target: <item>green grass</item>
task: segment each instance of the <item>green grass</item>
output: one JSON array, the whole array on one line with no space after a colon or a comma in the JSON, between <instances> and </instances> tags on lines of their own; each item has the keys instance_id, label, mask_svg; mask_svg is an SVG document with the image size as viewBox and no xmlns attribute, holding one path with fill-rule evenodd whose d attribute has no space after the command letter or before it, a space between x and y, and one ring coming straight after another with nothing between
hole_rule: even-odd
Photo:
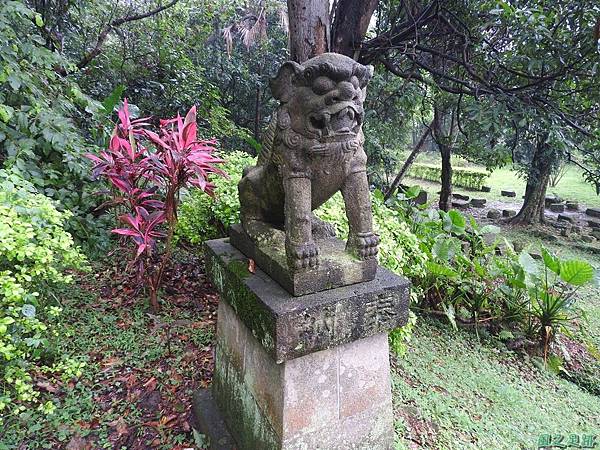
<instances>
[{"instance_id":1,"label":"green grass","mask_svg":"<svg viewBox=\"0 0 600 450\"><path fill-rule=\"evenodd\" d=\"M600 398L582 391L574 384L536 368L520 356L496 346L477 342L472 333L461 331L456 332L440 322L421 318L414 334L411 347L406 357L398 361L393 372L393 393L396 412L396 428L399 439L395 448L423 448L440 450L447 449L463 449L508 450L537 448L538 436L545 433L580 433L597 434L600 429Z\"/></svg>"},{"instance_id":2,"label":"green grass","mask_svg":"<svg viewBox=\"0 0 600 450\"><path fill-rule=\"evenodd\" d=\"M98 295L100 286L92 274L79 277L76 285L66 287L57 293L63 308L61 323L56 325L57 336L53 343L55 354L76 359L84 364L82 376L78 379L39 378L52 389L42 394L42 401L52 401L56 407L54 414L46 415L33 408L17 417L7 418L5 426L0 431L0 449L36 449L83 448L82 440L93 449L134 448L152 448L169 450L179 443L188 448L194 440L190 430L184 423L187 419L193 390L206 384L206 379L210 377L210 348L213 338L213 319L208 309L198 307L191 300L181 305L164 303L159 316L150 315L145 302L129 298L104 298ZM159 393L160 406L145 407L143 399L150 393ZM165 426L159 423L162 418L175 413L176 418ZM123 437L119 436L120 420L128 433ZM126 442L136 442L132 448Z\"/></svg>"},{"instance_id":3,"label":"green grass","mask_svg":"<svg viewBox=\"0 0 600 450\"><path fill-rule=\"evenodd\" d=\"M510 167L504 167L493 171L485 184L493 188L490 193L466 191L460 188L455 188L455 192L465 192L469 195L479 198L485 198L489 200L501 200L509 202L521 202L525 191L526 180ZM583 179L581 170L574 166L570 165L565 174L555 187L548 186L547 195L555 194L564 199L578 202L589 207L600 207L600 197L596 193L594 186ZM436 198L435 193L439 190L440 184L413 178L407 177L407 184L419 184L429 191L431 198ZM440 164L439 159L434 156L424 154L417 158L417 163ZM463 166L484 169L480 166L472 165L457 157L453 159L453 164L457 167ZM518 196L514 199L501 196L501 190L515 191Z\"/></svg>"}]
</instances>

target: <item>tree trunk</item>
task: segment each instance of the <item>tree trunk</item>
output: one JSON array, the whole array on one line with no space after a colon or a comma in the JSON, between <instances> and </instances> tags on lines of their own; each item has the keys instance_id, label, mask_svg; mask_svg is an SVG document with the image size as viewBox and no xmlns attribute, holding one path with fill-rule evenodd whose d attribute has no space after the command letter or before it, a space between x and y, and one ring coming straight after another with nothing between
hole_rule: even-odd
<instances>
[{"instance_id":1,"label":"tree trunk","mask_svg":"<svg viewBox=\"0 0 600 450\"><path fill-rule=\"evenodd\" d=\"M315 56L329 51L330 47L329 2L322 0L288 0L289 33L290 37L289 43L290 47L290 58L296 62L301 63Z\"/></svg>"},{"instance_id":2,"label":"tree trunk","mask_svg":"<svg viewBox=\"0 0 600 450\"><path fill-rule=\"evenodd\" d=\"M448 144L438 144L442 161L441 185L442 184L439 200L439 208L444 211L448 211L451 206L452 184L451 148Z\"/></svg>"},{"instance_id":3,"label":"tree trunk","mask_svg":"<svg viewBox=\"0 0 600 450\"><path fill-rule=\"evenodd\" d=\"M402 180L405 175L418 155L421 151L427 138L431 132L431 126L429 126L423 133L411 152L404 164L398 173L390 187L386 193L384 199L386 200L390 198L394 193L398 187Z\"/></svg>"},{"instance_id":4,"label":"tree trunk","mask_svg":"<svg viewBox=\"0 0 600 450\"><path fill-rule=\"evenodd\" d=\"M451 160L452 146L449 144L453 142L453 137L455 133L454 126L454 118L453 114L447 133L444 132L444 121L448 113L448 109L441 106L439 101L434 102L434 117L432 123L432 133L440 152L441 158L441 188L439 200L439 209L447 212L451 206L452 184L452 171Z\"/></svg>"},{"instance_id":5,"label":"tree trunk","mask_svg":"<svg viewBox=\"0 0 600 450\"><path fill-rule=\"evenodd\" d=\"M528 175L524 202L519 213L510 222L514 224L525 225L530 225L544 223L544 213L546 192L551 173L552 165L552 159L548 152L549 147L546 141L546 135L542 135L538 140Z\"/></svg>"},{"instance_id":6,"label":"tree trunk","mask_svg":"<svg viewBox=\"0 0 600 450\"><path fill-rule=\"evenodd\" d=\"M331 33L331 46L333 51L343 54L352 58L357 59L363 39L369 26L371 17L378 3L378 0L339 0L335 9Z\"/></svg>"}]
</instances>

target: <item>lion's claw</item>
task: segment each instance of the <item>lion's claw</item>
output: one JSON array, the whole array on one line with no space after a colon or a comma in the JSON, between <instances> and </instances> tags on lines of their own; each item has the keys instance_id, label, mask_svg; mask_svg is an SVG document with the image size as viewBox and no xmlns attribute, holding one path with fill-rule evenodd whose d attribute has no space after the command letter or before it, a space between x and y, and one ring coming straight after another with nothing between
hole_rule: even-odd
<instances>
[{"instance_id":1,"label":"lion's claw","mask_svg":"<svg viewBox=\"0 0 600 450\"><path fill-rule=\"evenodd\" d=\"M363 233L359 233L349 236L346 247L348 251L363 260L372 259L376 258L378 251L379 238L378 235L372 232L367 232Z\"/></svg>"},{"instance_id":2,"label":"lion's claw","mask_svg":"<svg viewBox=\"0 0 600 450\"><path fill-rule=\"evenodd\" d=\"M314 268L318 267L318 248L314 242L310 241L305 243L298 244L288 243L286 245L286 252L289 266L297 270L307 268Z\"/></svg>"}]
</instances>

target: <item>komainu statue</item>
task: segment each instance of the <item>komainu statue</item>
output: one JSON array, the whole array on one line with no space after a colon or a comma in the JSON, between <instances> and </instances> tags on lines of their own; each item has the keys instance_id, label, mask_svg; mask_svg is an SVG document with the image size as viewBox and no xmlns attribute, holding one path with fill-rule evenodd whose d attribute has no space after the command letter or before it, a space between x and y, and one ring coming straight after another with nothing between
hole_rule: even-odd
<instances>
[{"instance_id":1,"label":"komainu statue","mask_svg":"<svg viewBox=\"0 0 600 450\"><path fill-rule=\"evenodd\" d=\"M319 250L314 238L334 236L333 226L317 219L312 212L338 191L342 192L349 224L349 233L346 250L362 260L376 258L379 237L373 232L370 197L366 171L366 155L363 148L364 138L362 130L364 115L363 104L366 94L366 86L372 74L372 67L362 65L348 57L333 53L324 53L301 64L291 61L284 63L271 83L272 94L281 103L270 125L256 166L247 168L239 185L242 227L251 239L258 240L273 228L285 229L285 251L288 267L294 271L317 267Z\"/></svg>"}]
</instances>

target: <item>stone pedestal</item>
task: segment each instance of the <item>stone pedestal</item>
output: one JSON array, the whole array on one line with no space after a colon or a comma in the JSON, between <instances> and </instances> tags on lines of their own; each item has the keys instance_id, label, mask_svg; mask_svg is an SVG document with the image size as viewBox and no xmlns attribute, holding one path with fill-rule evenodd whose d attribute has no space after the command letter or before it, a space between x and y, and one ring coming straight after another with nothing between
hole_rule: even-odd
<instances>
[{"instance_id":1,"label":"stone pedestal","mask_svg":"<svg viewBox=\"0 0 600 450\"><path fill-rule=\"evenodd\" d=\"M408 311L409 282L379 267L373 281L356 284L298 297L294 297L258 268L253 274L248 271L248 258L228 243L228 239L209 241L206 245L207 270L221 295L218 319L214 377L212 392L197 392L194 404L197 428L211 438L211 448L250 450L288 449L309 450L391 449L393 445L393 425L387 331L406 323ZM216 409L221 417L215 419Z\"/></svg>"}]
</instances>

